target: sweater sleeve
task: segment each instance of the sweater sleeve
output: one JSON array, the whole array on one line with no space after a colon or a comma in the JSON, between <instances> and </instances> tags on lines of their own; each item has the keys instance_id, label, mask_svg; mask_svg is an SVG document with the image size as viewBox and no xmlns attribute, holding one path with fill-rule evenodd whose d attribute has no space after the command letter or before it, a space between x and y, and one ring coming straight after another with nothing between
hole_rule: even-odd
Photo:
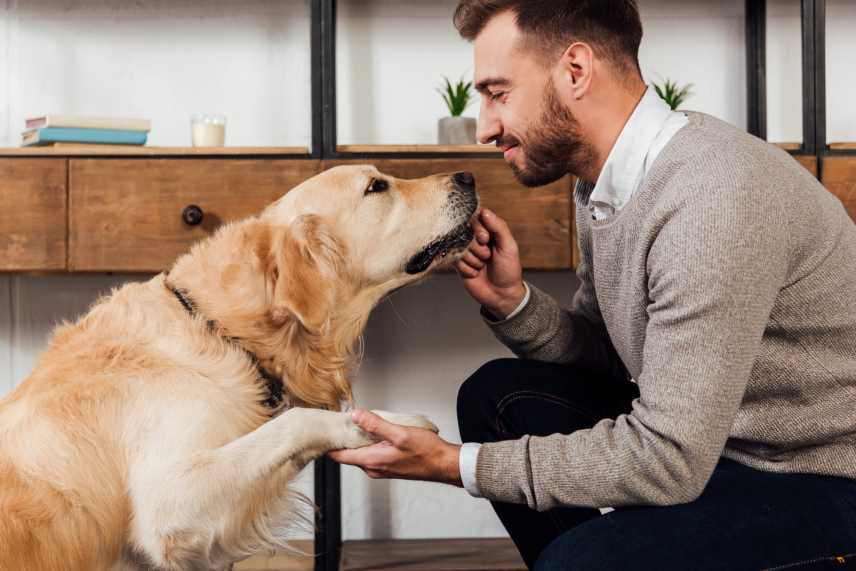
<instances>
[{"instance_id":1,"label":"sweater sleeve","mask_svg":"<svg viewBox=\"0 0 856 571\"><path fill-rule=\"evenodd\" d=\"M518 357L548 362L579 365L593 371L600 371L606 375L628 378L628 374L611 342L598 306L592 282L589 263L584 256L576 272L581 284L574 296L570 310L561 308L554 298L530 284L530 299L524 308L512 318L499 322L492 322L483 310L483 316L496 337Z\"/></svg>"},{"instance_id":2,"label":"sweater sleeve","mask_svg":"<svg viewBox=\"0 0 856 571\"><path fill-rule=\"evenodd\" d=\"M684 202L661 214L647 256L648 299L642 372L637 379L641 396L633 404L632 412L565 436L533 437L482 445L477 464L477 484L483 495L491 500L528 504L532 509L547 510L560 505L581 506L670 505L692 501L703 491L724 447L743 396L775 299L787 275L788 243L786 218L780 203L774 199L759 201L767 209L752 208L752 192L736 183L734 188L688 192Z\"/></svg>"}]
</instances>

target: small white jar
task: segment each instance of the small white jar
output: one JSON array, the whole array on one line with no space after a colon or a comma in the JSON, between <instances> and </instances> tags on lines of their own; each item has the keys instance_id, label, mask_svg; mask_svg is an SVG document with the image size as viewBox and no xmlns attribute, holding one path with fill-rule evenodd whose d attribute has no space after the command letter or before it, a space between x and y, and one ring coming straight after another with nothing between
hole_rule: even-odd
<instances>
[{"instance_id":1,"label":"small white jar","mask_svg":"<svg viewBox=\"0 0 856 571\"><path fill-rule=\"evenodd\" d=\"M224 115L210 114L200 114L198 113L191 116L191 125L192 145L195 147L221 147L225 146L225 133L226 119Z\"/></svg>"}]
</instances>

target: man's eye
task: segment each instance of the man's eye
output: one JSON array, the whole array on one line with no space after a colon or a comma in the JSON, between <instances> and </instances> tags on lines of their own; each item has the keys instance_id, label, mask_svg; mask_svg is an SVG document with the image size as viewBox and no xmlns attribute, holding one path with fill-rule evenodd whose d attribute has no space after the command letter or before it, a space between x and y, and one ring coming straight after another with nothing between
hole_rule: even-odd
<instances>
[{"instance_id":1,"label":"man's eye","mask_svg":"<svg viewBox=\"0 0 856 571\"><path fill-rule=\"evenodd\" d=\"M490 95L490 99L493 101L498 101L504 96L504 92L495 92Z\"/></svg>"},{"instance_id":2,"label":"man's eye","mask_svg":"<svg viewBox=\"0 0 856 571\"><path fill-rule=\"evenodd\" d=\"M375 193L386 192L389 188L389 184L386 180L378 179L374 179L370 184L366 190L366 194Z\"/></svg>"}]
</instances>

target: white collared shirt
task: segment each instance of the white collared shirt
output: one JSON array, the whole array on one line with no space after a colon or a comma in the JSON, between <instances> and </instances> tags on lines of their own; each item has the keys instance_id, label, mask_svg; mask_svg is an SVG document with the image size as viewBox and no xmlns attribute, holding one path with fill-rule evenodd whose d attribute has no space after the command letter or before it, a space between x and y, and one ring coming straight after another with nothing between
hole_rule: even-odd
<instances>
[{"instance_id":1,"label":"white collared shirt","mask_svg":"<svg viewBox=\"0 0 856 571\"><path fill-rule=\"evenodd\" d=\"M655 90L649 87L626 123L609 154L589 199L589 209L594 220L605 220L619 212L640 188L651 167L661 152L677 132L689 123L685 113L674 111L658 96ZM461 448L459 457L461 480L466 490L475 497L481 497L476 481L476 468L480 443L466 443ZM510 319L522 312L530 300L530 291L527 283L525 297L518 307L506 319Z\"/></svg>"},{"instance_id":2,"label":"white collared shirt","mask_svg":"<svg viewBox=\"0 0 856 571\"><path fill-rule=\"evenodd\" d=\"M589 199L589 209L596 220L603 220L612 216L624 207L639 188L659 154L677 132L689 122L685 113L674 111L657 95L656 91L649 87L628 120L610 152Z\"/></svg>"}]
</instances>

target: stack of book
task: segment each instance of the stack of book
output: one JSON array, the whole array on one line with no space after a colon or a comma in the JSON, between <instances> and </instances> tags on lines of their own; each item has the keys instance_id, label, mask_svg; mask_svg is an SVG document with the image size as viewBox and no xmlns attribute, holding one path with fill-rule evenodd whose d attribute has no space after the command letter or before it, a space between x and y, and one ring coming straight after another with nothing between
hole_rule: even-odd
<instances>
[{"instance_id":1,"label":"stack of book","mask_svg":"<svg viewBox=\"0 0 856 571\"><path fill-rule=\"evenodd\" d=\"M136 119L101 117L91 117L64 115L47 115L26 120L26 129L22 134L22 146L75 145L123 145L140 146L145 145L148 133L151 129L151 121L146 119Z\"/></svg>"}]
</instances>

